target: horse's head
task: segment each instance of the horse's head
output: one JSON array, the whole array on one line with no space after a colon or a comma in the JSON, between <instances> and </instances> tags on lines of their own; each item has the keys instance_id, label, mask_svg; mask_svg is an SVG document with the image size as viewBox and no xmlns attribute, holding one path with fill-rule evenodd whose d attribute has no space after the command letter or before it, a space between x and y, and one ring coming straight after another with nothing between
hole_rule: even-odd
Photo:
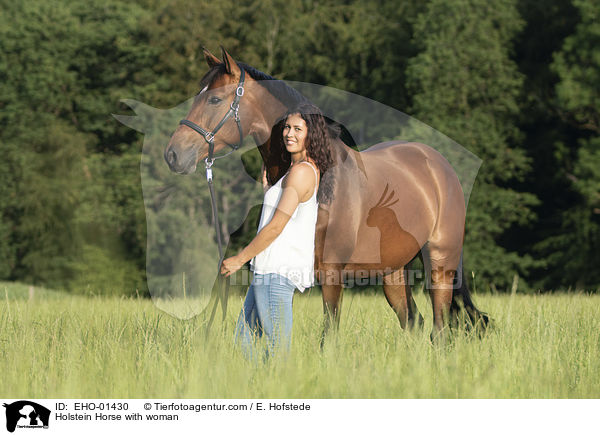
<instances>
[{"instance_id":1,"label":"horse's head","mask_svg":"<svg viewBox=\"0 0 600 435\"><path fill-rule=\"evenodd\" d=\"M221 150L229 146L241 145L244 136L250 132L253 117L251 113L256 96L253 96L252 78L244 72L231 56L222 47L222 61L204 49L204 56L210 69L200 83L203 88L195 98L191 108L185 119L174 132L164 152L164 157L170 169L174 172L184 174L193 173L199 161L208 157L211 144L215 155Z\"/></svg>"}]
</instances>

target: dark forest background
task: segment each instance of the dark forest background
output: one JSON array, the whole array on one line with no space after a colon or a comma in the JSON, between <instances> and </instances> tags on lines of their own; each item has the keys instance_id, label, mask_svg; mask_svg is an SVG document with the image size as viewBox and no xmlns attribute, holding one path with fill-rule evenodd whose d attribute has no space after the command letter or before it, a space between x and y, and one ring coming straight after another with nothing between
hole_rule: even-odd
<instances>
[{"instance_id":1,"label":"dark forest background","mask_svg":"<svg viewBox=\"0 0 600 435\"><path fill-rule=\"evenodd\" d=\"M0 280L19 281L82 293L131 294L148 292L145 283L146 224L140 181L141 134L117 122L110 113L132 114L119 100L127 97L167 109L193 96L207 68L202 55L202 46L218 55L222 44L235 58L277 78L331 86L373 99L418 118L484 159L469 203L465 244L465 269L479 290L507 291L518 274L520 291L582 290L596 292L600 285L600 0L435 0L373 1L312 0L220 1L140 0L91 2L82 0L33 0L26 2L0 1Z\"/></svg>"}]
</instances>

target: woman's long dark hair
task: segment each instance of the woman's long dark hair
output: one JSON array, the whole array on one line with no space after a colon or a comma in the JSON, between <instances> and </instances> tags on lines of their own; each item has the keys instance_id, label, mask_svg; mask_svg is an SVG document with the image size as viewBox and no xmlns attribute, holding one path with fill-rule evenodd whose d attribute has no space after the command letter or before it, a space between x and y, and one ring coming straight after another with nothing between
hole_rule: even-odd
<instances>
[{"instance_id":1,"label":"woman's long dark hair","mask_svg":"<svg viewBox=\"0 0 600 435\"><path fill-rule=\"evenodd\" d=\"M284 116L282 124L284 124L290 115L298 114L305 122L307 126L307 136L305 140L305 145L307 154L316 164L320 172L321 176L317 199L320 203L329 204L333 197L334 179L332 175L331 170L334 164L334 160L328 126L319 108L308 102L303 102L288 111ZM283 136L280 136L281 144L281 148L286 155L282 156L286 162L291 160L289 153L286 149L283 140Z\"/></svg>"}]
</instances>

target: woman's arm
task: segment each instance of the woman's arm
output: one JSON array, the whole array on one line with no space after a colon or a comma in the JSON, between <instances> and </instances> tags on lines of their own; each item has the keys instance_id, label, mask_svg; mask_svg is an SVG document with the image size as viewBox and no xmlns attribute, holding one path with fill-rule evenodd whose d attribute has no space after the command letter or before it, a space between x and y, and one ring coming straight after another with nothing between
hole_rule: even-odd
<instances>
[{"instance_id":1,"label":"woman's arm","mask_svg":"<svg viewBox=\"0 0 600 435\"><path fill-rule=\"evenodd\" d=\"M313 170L306 165L298 165L293 167L284 181L282 194L271 221L265 225L255 237L238 255L225 259L221 268L221 273L228 276L240 269L244 264L268 247L282 232L301 200L309 192L313 192L315 183Z\"/></svg>"}]
</instances>

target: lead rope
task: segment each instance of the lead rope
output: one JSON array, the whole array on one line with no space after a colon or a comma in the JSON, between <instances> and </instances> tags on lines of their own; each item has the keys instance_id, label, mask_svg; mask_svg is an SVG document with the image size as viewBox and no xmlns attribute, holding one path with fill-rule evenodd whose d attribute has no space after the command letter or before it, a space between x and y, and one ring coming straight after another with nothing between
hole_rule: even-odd
<instances>
[{"instance_id":1,"label":"lead rope","mask_svg":"<svg viewBox=\"0 0 600 435\"><path fill-rule=\"evenodd\" d=\"M212 167L215 159L205 159L206 177L211 199L211 205L213 213L213 219L217 240L219 254L219 258L217 274L217 286L214 303L206 329L206 335L207 337L211 327L215 316L218 303L221 302L222 310L222 319L225 320L227 308L227 304L230 285L230 277L223 277L220 271L224 258L221 234L220 223L218 213L216 194L214 190ZM223 292L223 283L225 287ZM211 301L213 298L211 295Z\"/></svg>"},{"instance_id":2,"label":"lead rope","mask_svg":"<svg viewBox=\"0 0 600 435\"><path fill-rule=\"evenodd\" d=\"M206 177L208 185L211 198L211 205L213 213L213 220L215 227L216 234L218 246L219 256L219 271L222 264L223 259L222 241L221 236L220 225L219 221L216 197L214 190L213 181L212 166L215 160L206 158L205 162L206 170Z\"/></svg>"}]
</instances>

